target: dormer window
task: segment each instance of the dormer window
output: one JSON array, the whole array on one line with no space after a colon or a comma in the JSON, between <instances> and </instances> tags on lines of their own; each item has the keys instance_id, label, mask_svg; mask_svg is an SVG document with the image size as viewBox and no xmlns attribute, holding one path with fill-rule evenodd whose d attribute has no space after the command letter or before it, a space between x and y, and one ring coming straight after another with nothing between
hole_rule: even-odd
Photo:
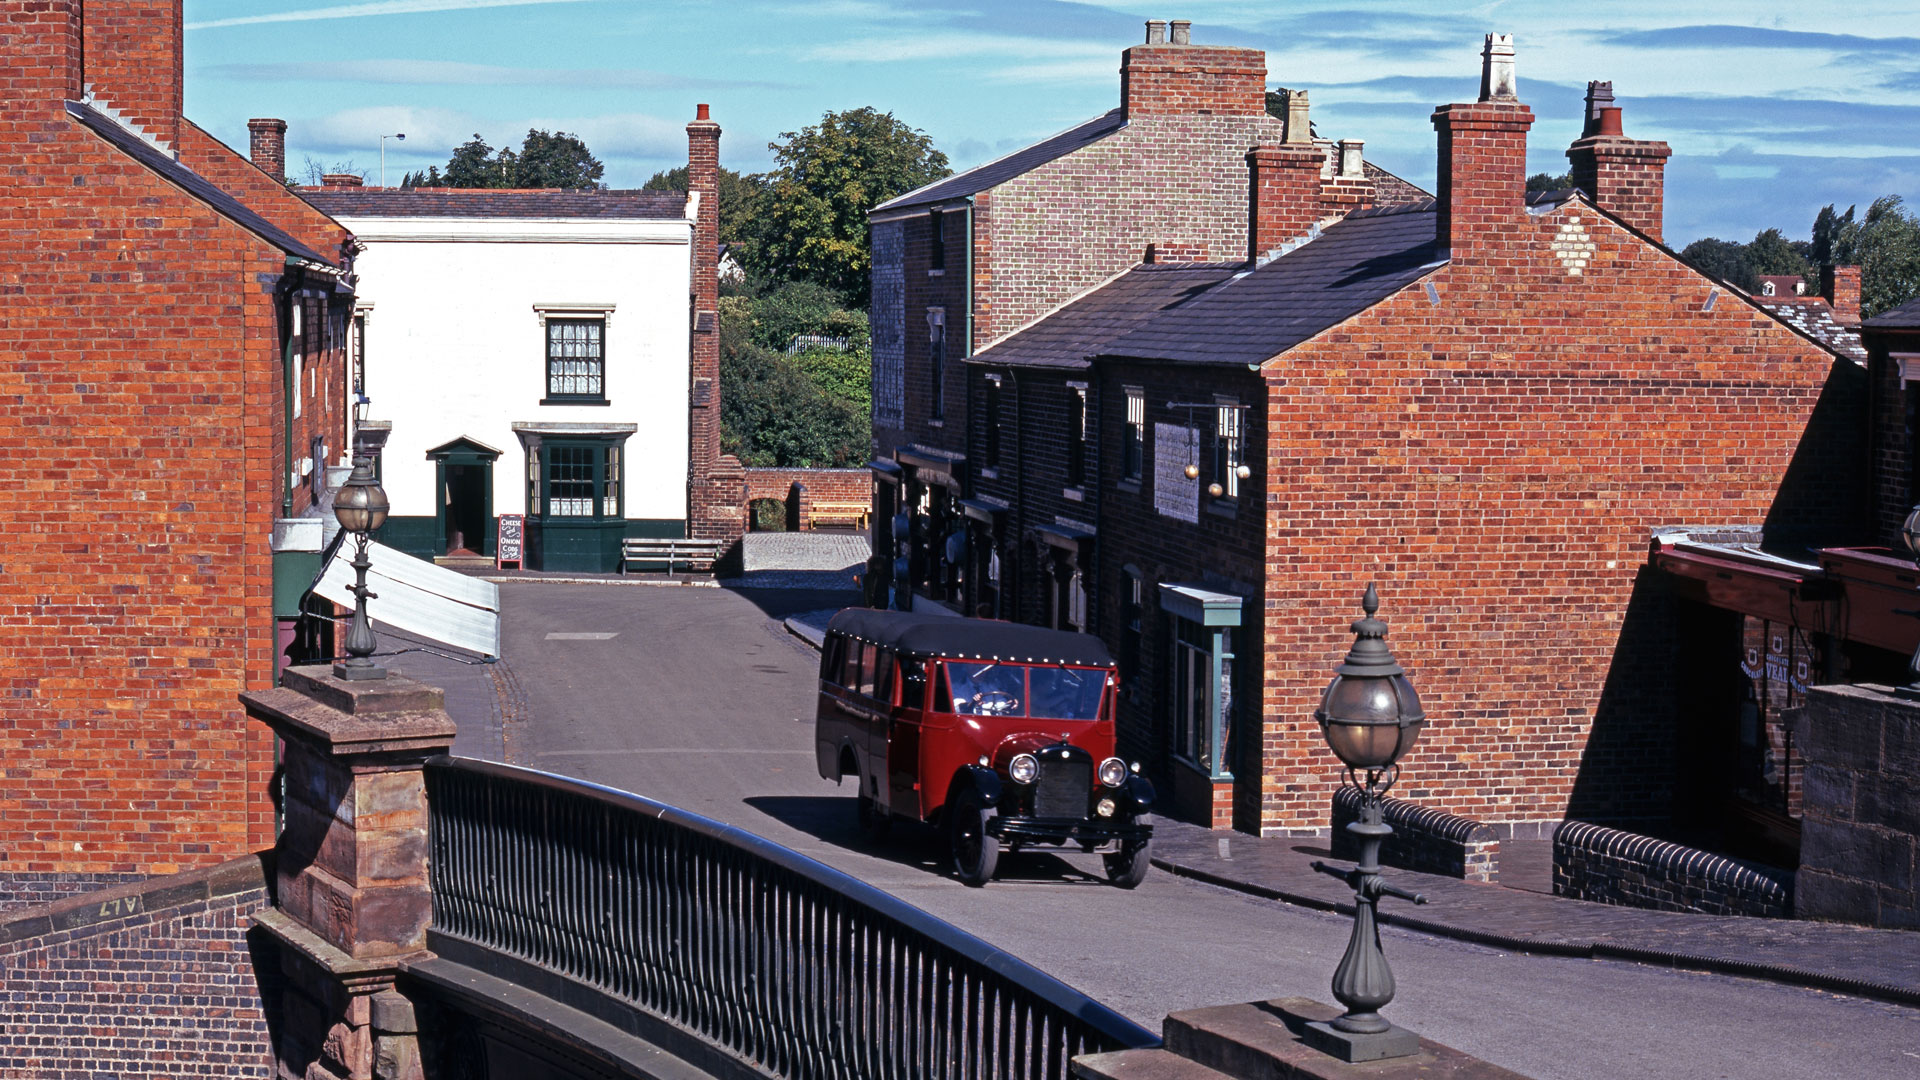
<instances>
[{"instance_id":1,"label":"dormer window","mask_svg":"<svg viewBox=\"0 0 1920 1080\"><path fill-rule=\"evenodd\" d=\"M1763 283L1762 288L1762 295L1767 296L1774 296L1776 293L1776 288L1774 282L1768 281Z\"/></svg>"}]
</instances>

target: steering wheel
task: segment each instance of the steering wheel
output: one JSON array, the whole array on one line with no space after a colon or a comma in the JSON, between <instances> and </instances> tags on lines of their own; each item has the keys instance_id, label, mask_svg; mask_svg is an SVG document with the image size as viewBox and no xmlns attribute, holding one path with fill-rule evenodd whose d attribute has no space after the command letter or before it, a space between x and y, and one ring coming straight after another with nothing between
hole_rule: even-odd
<instances>
[{"instance_id":1,"label":"steering wheel","mask_svg":"<svg viewBox=\"0 0 1920 1080\"><path fill-rule=\"evenodd\" d=\"M999 715L1014 712L1018 707L1019 701L1006 691L998 690L984 690L975 694L972 700L977 712L984 715Z\"/></svg>"}]
</instances>

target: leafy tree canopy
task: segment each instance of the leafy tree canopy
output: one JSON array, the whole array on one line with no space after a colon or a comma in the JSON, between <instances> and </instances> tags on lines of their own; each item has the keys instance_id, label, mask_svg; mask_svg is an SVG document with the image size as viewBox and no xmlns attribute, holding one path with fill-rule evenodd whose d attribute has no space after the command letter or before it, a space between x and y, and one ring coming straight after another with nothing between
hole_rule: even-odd
<instances>
[{"instance_id":1,"label":"leafy tree canopy","mask_svg":"<svg viewBox=\"0 0 1920 1080\"><path fill-rule=\"evenodd\" d=\"M1895 194L1875 199L1863 219L1856 221L1854 206L1837 216L1829 204L1816 220L1812 250L1829 249L1833 263L1862 267L1862 315L1869 318L1920 295L1920 217L1903 208L1903 200Z\"/></svg>"},{"instance_id":2,"label":"leafy tree canopy","mask_svg":"<svg viewBox=\"0 0 1920 1080\"><path fill-rule=\"evenodd\" d=\"M785 467L859 465L870 450L871 358L865 312L841 308L833 291L811 282L789 282L720 298L719 305L722 365L722 445L746 464ZM801 334L845 341L847 348L813 347L787 353Z\"/></svg>"},{"instance_id":3,"label":"leafy tree canopy","mask_svg":"<svg viewBox=\"0 0 1920 1080\"><path fill-rule=\"evenodd\" d=\"M753 241L748 250L749 268L782 280L810 280L835 290L848 304L864 305L869 291L870 255L866 213L881 202L951 174L947 158L925 134L870 106L824 115L818 124L782 134L779 141L768 144L779 164L767 177L766 199L753 227Z\"/></svg>"},{"instance_id":4,"label":"leafy tree canopy","mask_svg":"<svg viewBox=\"0 0 1920 1080\"><path fill-rule=\"evenodd\" d=\"M719 239L727 244L739 244L750 241L751 227L763 195L763 178L756 174L742 174L721 166L718 171ZM648 190L672 190L685 193L689 188L688 168L682 167L655 173L642 187Z\"/></svg>"},{"instance_id":5,"label":"leafy tree canopy","mask_svg":"<svg viewBox=\"0 0 1920 1080\"><path fill-rule=\"evenodd\" d=\"M437 186L464 188L557 188L587 190L598 188L605 169L580 139L567 133L530 129L519 152L503 147L496 151L479 133L454 150L444 172L432 167L425 173L411 173L403 179L402 187Z\"/></svg>"},{"instance_id":6,"label":"leafy tree canopy","mask_svg":"<svg viewBox=\"0 0 1920 1080\"><path fill-rule=\"evenodd\" d=\"M1566 190L1574 186L1570 173L1557 175L1543 172L1530 175L1526 182L1526 191L1531 192Z\"/></svg>"}]
</instances>

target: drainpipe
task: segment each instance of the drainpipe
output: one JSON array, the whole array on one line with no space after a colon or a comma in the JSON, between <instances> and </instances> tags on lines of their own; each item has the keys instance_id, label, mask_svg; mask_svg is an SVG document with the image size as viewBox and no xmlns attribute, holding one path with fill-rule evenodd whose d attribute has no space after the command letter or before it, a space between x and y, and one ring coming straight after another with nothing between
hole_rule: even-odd
<instances>
[{"instance_id":1,"label":"drainpipe","mask_svg":"<svg viewBox=\"0 0 1920 1080\"><path fill-rule=\"evenodd\" d=\"M300 286L304 285L304 270L289 263L288 270L298 275L293 286L286 291L285 339L283 345L283 466L282 473L283 495L280 517L289 518L293 517L292 470L293 436L293 400L298 388L294 385L293 358L295 345L294 308L299 303Z\"/></svg>"},{"instance_id":2,"label":"drainpipe","mask_svg":"<svg viewBox=\"0 0 1920 1080\"><path fill-rule=\"evenodd\" d=\"M966 219L966 267L964 312L966 357L974 355L974 231L975 199L972 194L966 197L968 208Z\"/></svg>"}]
</instances>

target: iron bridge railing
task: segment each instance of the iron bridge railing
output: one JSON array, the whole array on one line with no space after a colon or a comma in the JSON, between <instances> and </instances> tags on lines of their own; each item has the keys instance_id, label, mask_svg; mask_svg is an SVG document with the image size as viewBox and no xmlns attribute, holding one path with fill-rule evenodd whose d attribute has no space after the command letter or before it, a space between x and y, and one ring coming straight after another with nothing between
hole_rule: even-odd
<instances>
[{"instance_id":1,"label":"iron bridge railing","mask_svg":"<svg viewBox=\"0 0 1920 1080\"><path fill-rule=\"evenodd\" d=\"M695 1035L758 1071L783 1077L975 1080L1065 1080L1077 1054L1160 1044L1152 1033L1004 951L828 866L747 832L643 797L527 769L457 758L439 758L426 771L431 823L434 932L561 974Z\"/></svg>"}]
</instances>

